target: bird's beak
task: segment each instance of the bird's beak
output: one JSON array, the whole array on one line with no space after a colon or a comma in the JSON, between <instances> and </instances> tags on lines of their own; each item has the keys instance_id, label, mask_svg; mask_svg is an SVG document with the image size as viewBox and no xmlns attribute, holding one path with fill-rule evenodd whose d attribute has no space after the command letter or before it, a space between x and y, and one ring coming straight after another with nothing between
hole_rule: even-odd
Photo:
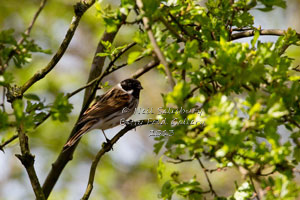
<instances>
[{"instance_id":1,"label":"bird's beak","mask_svg":"<svg viewBox=\"0 0 300 200\"><path fill-rule=\"evenodd\" d=\"M138 87L140 90L144 89L141 85Z\"/></svg>"}]
</instances>

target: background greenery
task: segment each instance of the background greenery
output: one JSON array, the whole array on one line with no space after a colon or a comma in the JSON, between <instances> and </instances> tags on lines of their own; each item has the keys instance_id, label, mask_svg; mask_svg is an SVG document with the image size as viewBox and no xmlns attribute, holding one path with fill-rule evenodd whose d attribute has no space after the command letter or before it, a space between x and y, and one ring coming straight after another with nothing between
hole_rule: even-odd
<instances>
[{"instance_id":1,"label":"background greenery","mask_svg":"<svg viewBox=\"0 0 300 200\"><path fill-rule=\"evenodd\" d=\"M260 199L297 199L299 192L299 174L297 166L300 159L299 144L299 73L294 69L299 63L299 47L291 45L285 53L281 54L286 44L299 44L297 37L291 28L284 37L272 36L259 36L259 29L279 29L286 30L291 27L299 32L299 14L300 2L296 0L283 1L279 0L265 1L240 1L148 1L144 2L146 16L152 20L150 24L160 47L164 54L177 84L172 92L162 64L139 78L145 90L141 93L140 107L145 108L152 107L156 109L163 106L191 108L196 105L202 106L203 114L200 119L205 121L205 128L192 126L143 126L126 134L115 144L114 149L102 158L96 172L94 188L90 199L205 199L221 198L236 199L256 199L255 192ZM5 113L2 106L0 117L0 138L3 143L16 133L15 123L25 122L31 151L35 156L35 166L39 179L43 183L53 162L61 150L80 112L84 92L76 94L67 101L62 95L85 85L98 41L105 30L114 31L121 12L126 13L126 9L132 9L133 1L104 1L96 3L85 13L65 54L52 71L44 78L32 86L25 94L23 102L26 109L22 110L20 100L16 103L14 112L9 103L5 102ZM48 1L22 48L27 50L10 62L6 72L0 76L1 86L14 85L22 85L38 70L45 66L59 47L74 14L73 6L77 1L64 0L60 1ZM82 138L74 154L73 160L67 165L50 196L49 199L79 199L85 191L91 164L104 139L100 131L93 131ZM133 63L103 78L102 85L107 81L109 85L98 91L99 95L118 82L130 76L140 68L152 60L153 49L146 32L142 32L143 26L135 12L131 11L126 22L133 22L122 26L113 43L113 47L120 47L134 41L138 43L116 62L116 66L128 61ZM38 8L40 1L11 1L1 1L0 14L0 34L1 59L5 60L10 50L16 46L15 41L19 40L31 21L34 14ZM21 163L14 155L20 152L19 141L15 140L4 148L5 153L0 153L0 199L34 199L28 176ZM250 28L257 31L254 37L228 42L228 27L239 28ZM167 130L173 129L176 133L171 137L150 137L149 129L158 129ZM195 119L198 115L165 115L167 119L180 118ZM35 129L34 124L50 111L51 117ZM179 35L166 28L160 18L167 20ZM131 117L135 120L158 117L154 115L140 115ZM177 19L184 29L183 31L175 20L167 16L168 11L174 16L181 15ZM111 137L123 127L117 127L106 132ZM141 61L134 61L140 55L146 55ZM205 174L209 176L212 188L208 183ZM112 56L113 52L108 48L107 55ZM189 96L196 86L194 96ZM40 102L40 107L31 105ZM106 58L105 67L110 62ZM182 70L187 75L183 79ZM185 38L181 42L179 37Z\"/></svg>"}]
</instances>

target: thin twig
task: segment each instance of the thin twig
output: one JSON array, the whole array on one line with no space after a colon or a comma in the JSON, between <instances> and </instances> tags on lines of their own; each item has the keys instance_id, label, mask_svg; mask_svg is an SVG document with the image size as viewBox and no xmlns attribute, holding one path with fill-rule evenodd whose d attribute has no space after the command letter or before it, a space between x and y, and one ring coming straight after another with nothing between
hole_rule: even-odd
<instances>
[{"instance_id":1,"label":"thin twig","mask_svg":"<svg viewBox=\"0 0 300 200\"><path fill-rule=\"evenodd\" d=\"M156 55L160 61L165 67L166 73L168 77L172 89L173 89L175 85L175 81L173 80L172 73L171 73L169 65L164 56L158 45L153 33L151 29L151 27L149 23L149 19L145 16L145 12L143 9L143 4L142 0L137 0L136 2L142 15L143 15L143 21L146 32L147 30L148 36L154 49L154 51Z\"/></svg>"},{"instance_id":2,"label":"thin twig","mask_svg":"<svg viewBox=\"0 0 300 200\"><path fill-rule=\"evenodd\" d=\"M89 178L87 187L85 192L81 200L87 200L89 197L91 193L93 188L93 184L97 167L98 164L100 160L105 153L110 151L115 143L125 134L129 131L137 127L138 126L146 125L149 124L147 119L145 120L141 120L134 123L132 123L128 125L120 131L111 139L109 143L104 143L104 144L97 154L95 158L92 163L90 170Z\"/></svg>"},{"instance_id":3,"label":"thin twig","mask_svg":"<svg viewBox=\"0 0 300 200\"><path fill-rule=\"evenodd\" d=\"M199 156L196 156L196 158L198 162L202 168L204 173L210 189L211 193L216 197L218 197L218 196L214 189L213 188L212 184L207 173L207 170L200 159Z\"/></svg>"},{"instance_id":4,"label":"thin twig","mask_svg":"<svg viewBox=\"0 0 300 200\"><path fill-rule=\"evenodd\" d=\"M254 182L252 178L252 176L248 177L250 178L250 181L252 185L253 189L255 193L254 196L258 199L256 200L260 200L260 199L255 187Z\"/></svg>"},{"instance_id":5,"label":"thin twig","mask_svg":"<svg viewBox=\"0 0 300 200\"><path fill-rule=\"evenodd\" d=\"M154 60L152 61L144 66L144 67L141 68L133 74L131 76L132 78L137 79L141 76L157 66L158 64L159 66L159 62L158 60Z\"/></svg>"},{"instance_id":6,"label":"thin twig","mask_svg":"<svg viewBox=\"0 0 300 200\"><path fill-rule=\"evenodd\" d=\"M167 160L167 162L175 164L185 163L186 162L190 162L194 161L195 158L188 159L184 159L178 158L175 160Z\"/></svg>"},{"instance_id":7,"label":"thin twig","mask_svg":"<svg viewBox=\"0 0 300 200\"><path fill-rule=\"evenodd\" d=\"M14 135L7 140L5 141L1 144L0 145L0 150L4 152L4 147L13 141L18 138L18 134L16 134Z\"/></svg>"},{"instance_id":8,"label":"thin twig","mask_svg":"<svg viewBox=\"0 0 300 200\"><path fill-rule=\"evenodd\" d=\"M283 36L285 35L285 31L284 30L276 29L261 29L263 30L259 30L260 35L270 35L279 36ZM235 33L231 35L231 40L235 40L243 38L248 37L254 36L255 32L255 30L247 30L249 31L238 32L240 33ZM300 35L298 32L297 35L300 40Z\"/></svg>"},{"instance_id":9,"label":"thin twig","mask_svg":"<svg viewBox=\"0 0 300 200\"><path fill-rule=\"evenodd\" d=\"M48 0L42 0L40 4L39 8L35 14L28 28L26 29L25 34L27 36L29 36L34 24L35 24L36 21L43 8L44 8L47 1ZM25 38L26 37L22 37L21 41L20 39L18 43L21 44L24 42Z\"/></svg>"}]
</instances>

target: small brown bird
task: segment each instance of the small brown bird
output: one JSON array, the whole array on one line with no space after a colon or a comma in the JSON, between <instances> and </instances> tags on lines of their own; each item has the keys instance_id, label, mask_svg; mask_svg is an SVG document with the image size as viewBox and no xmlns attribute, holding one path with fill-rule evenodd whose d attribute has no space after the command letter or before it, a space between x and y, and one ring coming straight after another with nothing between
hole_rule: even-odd
<instances>
[{"instance_id":1,"label":"small brown bird","mask_svg":"<svg viewBox=\"0 0 300 200\"><path fill-rule=\"evenodd\" d=\"M91 107L87 109L78 121L77 126L81 127L67 142L64 146L64 149L67 149L73 145L82 135L91 130L96 129L101 129L108 142L103 130L109 129L114 127L120 124L120 120L129 118L134 112L138 105L139 101L140 90L143 89L140 82L135 79L126 79L121 82L101 96Z\"/></svg>"}]
</instances>

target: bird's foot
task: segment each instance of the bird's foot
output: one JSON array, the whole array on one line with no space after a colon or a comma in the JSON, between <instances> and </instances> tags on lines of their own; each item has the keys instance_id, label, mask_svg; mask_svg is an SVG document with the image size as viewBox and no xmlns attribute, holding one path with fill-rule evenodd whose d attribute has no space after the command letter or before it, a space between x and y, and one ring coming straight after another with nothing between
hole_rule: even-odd
<instances>
[{"instance_id":1,"label":"bird's foot","mask_svg":"<svg viewBox=\"0 0 300 200\"><path fill-rule=\"evenodd\" d=\"M104 146L108 145L111 146L111 150L113 150L113 144L112 144L110 139L106 138L106 142L103 143Z\"/></svg>"}]
</instances>

